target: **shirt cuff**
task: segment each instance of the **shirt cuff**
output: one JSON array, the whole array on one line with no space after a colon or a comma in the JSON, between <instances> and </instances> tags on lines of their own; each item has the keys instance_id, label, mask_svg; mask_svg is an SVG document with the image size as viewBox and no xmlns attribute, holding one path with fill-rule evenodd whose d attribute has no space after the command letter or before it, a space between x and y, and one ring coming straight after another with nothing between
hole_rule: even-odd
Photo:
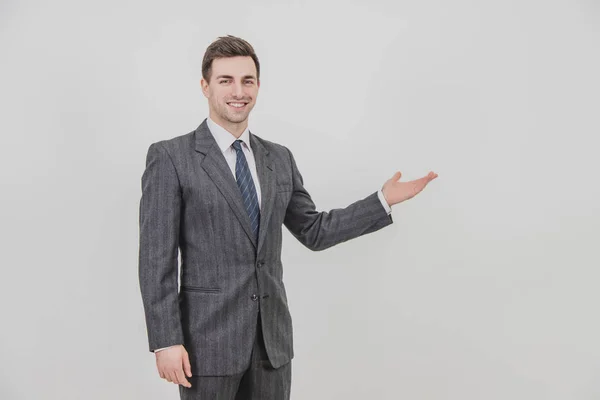
<instances>
[{"instance_id":1,"label":"shirt cuff","mask_svg":"<svg viewBox=\"0 0 600 400\"><path fill-rule=\"evenodd\" d=\"M388 214L388 215L391 214L391 207L390 207L385 199L385 198L381 189L377 192L380 201L382 205Z\"/></svg>"},{"instance_id":2,"label":"shirt cuff","mask_svg":"<svg viewBox=\"0 0 600 400\"><path fill-rule=\"evenodd\" d=\"M174 345L172 346L170 346L157 349L154 350L154 353L156 353L162 350L172 347L176 346Z\"/></svg>"}]
</instances>

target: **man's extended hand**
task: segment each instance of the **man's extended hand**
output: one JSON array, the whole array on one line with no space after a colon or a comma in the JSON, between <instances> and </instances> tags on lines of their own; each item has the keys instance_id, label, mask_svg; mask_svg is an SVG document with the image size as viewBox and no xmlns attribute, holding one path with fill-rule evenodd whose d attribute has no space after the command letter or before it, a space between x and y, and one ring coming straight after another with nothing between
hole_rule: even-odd
<instances>
[{"instance_id":1,"label":"man's extended hand","mask_svg":"<svg viewBox=\"0 0 600 400\"><path fill-rule=\"evenodd\" d=\"M399 171L394 174L394 176L385 183L382 189L382 192L388 204L391 206L411 198L422 191L429 182L438 177L438 175L433 172L429 172L429 174L421 178L412 181L404 182L399 182L402 173Z\"/></svg>"},{"instance_id":2,"label":"man's extended hand","mask_svg":"<svg viewBox=\"0 0 600 400\"><path fill-rule=\"evenodd\" d=\"M192 375L188 352L185 349L183 345L176 345L155 353L156 358L156 362L160 377L167 380L167 381L182 385L189 388L191 385L184 375L191 377Z\"/></svg>"}]
</instances>

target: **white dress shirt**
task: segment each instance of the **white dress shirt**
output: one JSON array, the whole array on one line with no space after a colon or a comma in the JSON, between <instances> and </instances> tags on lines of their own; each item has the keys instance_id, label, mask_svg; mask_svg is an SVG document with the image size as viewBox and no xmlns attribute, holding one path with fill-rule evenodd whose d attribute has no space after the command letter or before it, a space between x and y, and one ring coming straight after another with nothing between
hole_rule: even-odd
<instances>
[{"instance_id":1,"label":"white dress shirt","mask_svg":"<svg viewBox=\"0 0 600 400\"><path fill-rule=\"evenodd\" d=\"M226 160L235 180L235 170L237 158L237 152L232 146L235 141L238 140L235 136L215 122L209 117L207 120L207 124L211 133L215 139ZM257 173L254 155L250 145L249 129L247 127L238 139L243 141L242 148L248 164L257 193L258 203L261 204L261 191ZM379 199L389 216L391 209L384 197L381 188L378 192ZM156 349L155 352L165 349L173 346L168 346L160 349Z\"/></svg>"},{"instance_id":2,"label":"white dress shirt","mask_svg":"<svg viewBox=\"0 0 600 400\"><path fill-rule=\"evenodd\" d=\"M237 153L232 145L237 140L235 136L225 129L216 123L211 118L207 118L207 123L210 130L226 160L235 180L236 176L235 169L236 169ZM243 141L242 148L245 157L257 192L258 204L261 205L261 191L257 173L256 165L254 155L250 145L249 129L247 127L238 139Z\"/></svg>"}]
</instances>

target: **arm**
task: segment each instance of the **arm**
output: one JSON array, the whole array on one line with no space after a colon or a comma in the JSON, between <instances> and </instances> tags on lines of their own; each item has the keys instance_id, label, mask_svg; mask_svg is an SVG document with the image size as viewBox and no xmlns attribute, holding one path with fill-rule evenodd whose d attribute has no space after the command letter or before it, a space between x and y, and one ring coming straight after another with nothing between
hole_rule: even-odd
<instances>
[{"instance_id":1,"label":"arm","mask_svg":"<svg viewBox=\"0 0 600 400\"><path fill-rule=\"evenodd\" d=\"M183 343L183 337L178 302L177 267L181 195L178 177L174 166L165 148L159 143L154 143L149 148L146 161L146 168L142 177L142 195L140 203L140 215L139 280L145 314L150 351Z\"/></svg>"},{"instance_id":2,"label":"arm","mask_svg":"<svg viewBox=\"0 0 600 400\"><path fill-rule=\"evenodd\" d=\"M291 197L284 220L284 224L291 233L305 246L314 251L322 250L346 241L378 230L393 223L392 217L383 206L380 195L375 192L363 199L355 202L344 208L333 209L328 212L317 212L315 205L303 184L303 179L297 167L294 157L288 149L293 174L292 178L293 184Z\"/></svg>"}]
</instances>

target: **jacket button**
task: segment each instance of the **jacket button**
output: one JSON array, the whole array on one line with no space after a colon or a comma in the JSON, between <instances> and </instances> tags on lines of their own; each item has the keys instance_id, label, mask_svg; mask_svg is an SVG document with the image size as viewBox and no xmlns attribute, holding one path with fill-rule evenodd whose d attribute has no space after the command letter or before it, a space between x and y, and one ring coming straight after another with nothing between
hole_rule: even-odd
<instances>
[{"instance_id":1,"label":"jacket button","mask_svg":"<svg viewBox=\"0 0 600 400\"><path fill-rule=\"evenodd\" d=\"M254 301L256 301L260 298L255 294L254 293L251 297L251 299Z\"/></svg>"},{"instance_id":2,"label":"jacket button","mask_svg":"<svg viewBox=\"0 0 600 400\"><path fill-rule=\"evenodd\" d=\"M259 268L263 266L264 264L264 262L260 261L259 263L258 261L257 267L259 267Z\"/></svg>"}]
</instances>

